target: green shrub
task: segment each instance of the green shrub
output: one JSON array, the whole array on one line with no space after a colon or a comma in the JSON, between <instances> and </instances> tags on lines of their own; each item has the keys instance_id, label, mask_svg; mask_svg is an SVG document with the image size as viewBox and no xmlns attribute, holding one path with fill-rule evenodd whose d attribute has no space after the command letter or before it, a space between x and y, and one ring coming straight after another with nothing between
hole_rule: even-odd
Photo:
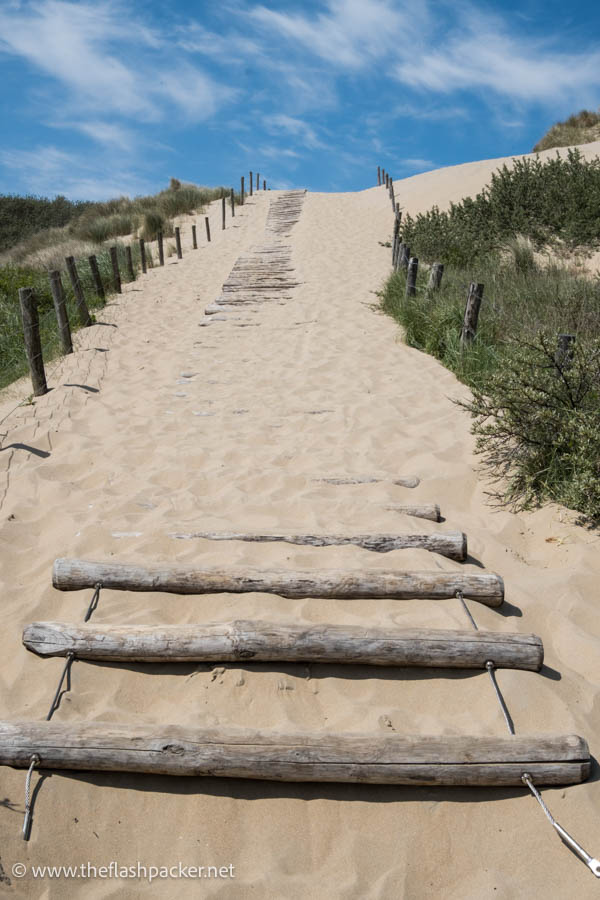
<instances>
[{"instance_id":1,"label":"green shrub","mask_svg":"<svg viewBox=\"0 0 600 900\"><path fill-rule=\"evenodd\" d=\"M477 450L482 456L485 467L500 487L494 495L497 501L510 504L518 509L549 500L560 502L582 513L585 519L596 524L600 523L600 339L576 344L572 360L556 360L556 335L540 334L533 343L514 342L504 349L502 366L498 367L473 390L473 400L459 404L471 412Z\"/></svg>"},{"instance_id":2,"label":"green shrub","mask_svg":"<svg viewBox=\"0 0 600 900\"><path fill-rule=\"evenodd\" d=\"M423 260L466 266L493 251L497 251L510 239L518 235L529 238L537 248L559 240L571 246L599 244L600 238L600 160L585 161L578 150L569 150L566 158L557 156L544 162L538 159L515 159L511 168L505 165L492 175L491 183L476 196L451 205L449 211L443 212L436 207L415 217L406 216L403 225L403 239L411 248L411 252Z\"/></svg>"}]
</instances>

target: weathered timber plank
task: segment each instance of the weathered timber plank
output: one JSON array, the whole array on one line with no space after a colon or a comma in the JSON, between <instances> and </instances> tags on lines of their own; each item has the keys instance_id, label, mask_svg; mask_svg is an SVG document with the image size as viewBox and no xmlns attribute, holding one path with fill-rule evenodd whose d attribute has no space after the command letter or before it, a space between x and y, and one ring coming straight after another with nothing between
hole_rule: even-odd
<instances>
[{"instance_id":1,"label":"weathered timber plank","mask_svg":"<svg viewBox=\"0 0 600 900\"><path fill-rule=\"evenodd\" d=\"M461 532L440 532L428 534L360 534L352 535L330 534L257 534L237 532L209 532L199 531L188 533L176 532L168 535L173 538L186 540L195 539L204 539L218 541L226 541L233 540L251 542L282 542L319 547L339 545L355 545L371 551L383 553L400 549L424 549L463 562L467 556L467 536Z\"/></svg>"},{"instance_id":2,"label":"weathered timber plank","mask_svg":"<svg viewBox=\"0 0 600 900\"><path fill-rule=\"evenodd\" d=\"M539 671L543 662L543 646L540 638L532 634L526 634L402 628L372 628L326 624L306 625L237 620L233 622L179 625L102 625L53 622L33 622L23 629L23 643L30 650L43 657L64 656L72 652L79 659L148 662L240 662L287 661L399 666L470 668L484 669L489 660L498 668L511 668Z\"/></svg>"},{"instance_id":3,"label":"weathered timber plank","mask_svg":"<svg viewBox=\"0 0 600 900\"><path fill-rule=\"evenodd\" d=\"M313 479L314 481L338 485L351 485L356 484L379 483L388 480L384 477L368 476L348 476L346 477L326 477ZM415 476L404 476L390 479L391 483L400 486L411 488L417 487L420 483L420 479Z\"/></svg>"},{"instance_id":4,"label":"weathered timber plank","mask_svg":"<svg viewBox=\"0 0 600 900\"><path fill-rule=\"evenodd\" d=\"M179 565L161 565L147 566L62 558L54 561L53 586L60 590L80 590L100 583L108 589L185 594L267 592L290 598L314 597L347 599L362 598L412 599L417 598L441 599L454 597L459 589L466 596L490 606L499 606L503 602L504 586L500 576L487 573L445 572L404 572L384 570L322 570L306 571L264 570L248 568L203 568Z\"/></svg>"},{"instance_id":5,"label":"weathered timber plank","mask_svg":"<svg viewBox=\"0 0 600 900\"><path fill-rule=\"evenodd\" d=\"M427 519L434 521L440 521L441 515L439 504L431 504L411 505L395 503L385 505L385 509L407 515Z\"/></svg>"},{"instance_id":6,"label":"weathered timber plank","mask_svg":"<svg viewBox=\"0 0 600 900\"><path fill-rule=\"evenodd\" d=\"M423 736L268 732L235 728L188 728L102 722L72 723L18 721L0 723L0 764L28 768L32 754L39 754L41 769L63 769L136 772L152 774L229 777L284 781L353 782L388 784L490 786L522 785L521 776L527 771L536 784L577 784L589 777L590 761L586 740L575 735L556 735L491 737L471 736Z\"/></svg>"}]
</instances>

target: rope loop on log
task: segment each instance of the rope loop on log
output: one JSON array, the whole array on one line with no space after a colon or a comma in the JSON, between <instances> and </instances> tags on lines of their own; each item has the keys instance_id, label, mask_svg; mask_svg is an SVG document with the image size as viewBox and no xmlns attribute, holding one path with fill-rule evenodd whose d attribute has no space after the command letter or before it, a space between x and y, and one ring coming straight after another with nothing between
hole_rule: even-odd
<instances>
[{"instance_id":1,"label":"rope loop on log","mask_svg":"<svg viewBox=\"0 0 600 900\"><path fill-rule=\"evenodd\" d=\"M84 618L84 622L87 622L97 607L99 600L100 591L102 587L102 582L97 582L94 587L94 593Z\"/></svg>"},{"instance_id":2,"label":"rope loop on log","mask_svg":"<svg viewBox=\"0 0 600 900\"><path fill-rule=\"evenodd\" d=\"M70 691L70 671L75 655L74 651L69 651L67 655L67 660L59 680L58 686L50 707L49 711L46 717L46 721L50 721L59 704L59 699L63 683L67 676L67 691Z\"/></svg>"},{"instance_id":3,"label":"rope loop on log","mask_svg":"<svg viewBox=\"0 0 600 900\"><path fill-rule=\"evenodd\" d=\"M41 762L40 758L38 754L33 754L30 759L30 765L26 776L25 789L25 814L22 832L24 841L28 839L31 821L31 790L30 792L32 774L35 766Z\"/></svg>"},{"instance_id":4,"label":"rope loop on log","mask_svg":"<svg viewBox=\"0 0 600 900\"><path fill-rule=\"evenodd\" d=\"M531 774L524 772L521 779L528 788L541 807L544 813L563 841L590 869L597 878L600 878L600 861L589 854L584 849L561 825L555 820L535 786Z\"/></svg>"}]
</instances>

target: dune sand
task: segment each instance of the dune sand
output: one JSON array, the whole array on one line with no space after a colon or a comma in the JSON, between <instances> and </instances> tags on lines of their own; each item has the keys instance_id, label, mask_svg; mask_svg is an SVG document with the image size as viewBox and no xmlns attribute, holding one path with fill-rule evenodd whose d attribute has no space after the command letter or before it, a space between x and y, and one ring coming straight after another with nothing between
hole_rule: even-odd
<instances>
[{"instance_id":1,"label":"dune sand","mask_svg":"<svg viewBox=\"0 0 600 900\"><path fill-rule=\"evenodd\" d=\"M471 542L467 572L482 566L505 577L507 603L501 611L470 603L481 629L535 632L545 641L546 667L541 674L502 670L497 676L519 733L575 732L587 738L593 755L600 746L597 588L600 580L599 537L572 524L573 516L555 506L521 515L489 509L466 417L452 402L466 391L437 361L403 345L398 327L375 309L376 293L389 271L392 215L385 187L351 194L308 194L290 242L300 285L286 304L269 303L207 326L202 310L216 299L239 254L262 239L272 192L255 195L221 233L213 206L213 242L192 253L189 219L184 220L184 258L152 271L101 312L102 322L78 335L76 355L50 370L51 393L6 418L0 462L0 545L2 554L1 719L45 717L64 662L38 659L21 646L21 628L33 619L81 620L91 592L61 593L51 588L51 566L58 555L131 561L295 567L353 567L456 570L460 564L417 549L378 555L353 546L310 548L288 545L173 540L170 531L215 530L382 531L465 530ZM3 767L0 818L3 889L16 897L70 897L453 898L591 897L598 890L591 873L564 848L526 789L440 789L349 785L288 784L53 771L44 777L36 798L31 841L21 841L25 772ZM101 665L79 662L55 720L230 725L295 730L505 735L505 726L486 673L305 666ZM240 618L456 628L468 625L457 601L286 600L267 594L189 597L104 591L93 620L97 623L186 623ZM98 878L42 882L10 875L13 863L105 866L115 859L121 865L233 865L235 877L228 880L117 881ZM412 212L478 191L502 159L435 171L396 183L396 197ZM600 853L598 767L587 784L543 792L554 815L591 853ZM446 520L441 526L386 510L390 502L439 502ZM381 475L380 482L341 486L314 479L349 475ZM394 485L394 476L416 474L422 481L414 490ZM14 404L14 389L0 410L0 419Z\"/></svg>"}]
</instances>

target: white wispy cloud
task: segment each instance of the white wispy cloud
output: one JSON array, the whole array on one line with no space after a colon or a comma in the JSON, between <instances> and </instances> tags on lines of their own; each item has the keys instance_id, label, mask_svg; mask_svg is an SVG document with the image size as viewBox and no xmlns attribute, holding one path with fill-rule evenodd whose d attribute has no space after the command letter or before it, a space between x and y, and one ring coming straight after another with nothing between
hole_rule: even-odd
<instances>
[{"instance_id":1,"label":"white wispy cloud","mask_svg":"<svg viewBox=\"0 0 600 900\"><path fill-rule=\"evenodd\" d=\"M201 120L211 117L221 104L232 99L236 93L232 86L219 83L210 75L188 61L173 61L166 51L163 35L141 25L125 5L115 0L102 0L98 3L72 2L65 0L40 0L33 3L0 10L0 51L22 57L32 66L62 85L65 93L57 104L85 115L85 110L106 115L112 113L140 122L159 122L172 115L174 109L185 116Z\"/></svg>"},{"instance_id":2,"label":"white wispy cloud","mask_svg":"<svg viewBox=\"0 0 600 900\"><path fill-rule=\"evenodd\" d=\"M151 184L127 168L107 164L104 155L88 154L84 155L65 151L57 147L40 145L33 150L0 150L0 163L10 174L12 180L18 187L34 194L53 195L61 194L73 199L102 200L112 196L129 195L149 192L152 188Z\"/></svg>"},{"instance_id":3,"label":"white wispy cloud","mask_svg":"<svg viewBox=\"0 0 600 900\"><path fill-rule=\"evenodd\" d=\"M407 3L395 3L390 0L328 0L324 5L324 11L312 16L304 12L280 12L262 5L251 8L247 14L253 22L264 29L319 57L328 64L351 69L359 69L391 52L399 42L407 45L414 30L423 26L428 14L426 2L410 8Z\"/></svg>"},{"instance_id":4,"label":"white wispy cloud","mask_svg":"<svg viewBox=\"0 0 600 900\"><path fill-rule=\"evenodd\" d=\"M496 94L520 101L556 104L557 100L565 101L592 94L600 85L600 51L583 49L577 53L567 52L548 39L530 38L510 29L509 22L498 15L483 11L464 2L456 7L456 19L441 42L435 39L419 41L410 57L401 58L394 67L394 75L406 85L435 93L448 94L461 90L482 91L491 90Z\"/></svg>"},{"instance_id":5,"label":"white wispy cloud","mask_svg":"<svg viewBox=\"0 0 600 900\"><path fill-rule=\"evenodd\" d=\"M303 146L310 149L328 149L328 145L322 141L318 137L314 128L307 122L299 118L290 116L286 114L281 113L270 115L265 117L264 124L268 131L275 134L284 134L290 136Z\"/></svg>"}]
</instances>

